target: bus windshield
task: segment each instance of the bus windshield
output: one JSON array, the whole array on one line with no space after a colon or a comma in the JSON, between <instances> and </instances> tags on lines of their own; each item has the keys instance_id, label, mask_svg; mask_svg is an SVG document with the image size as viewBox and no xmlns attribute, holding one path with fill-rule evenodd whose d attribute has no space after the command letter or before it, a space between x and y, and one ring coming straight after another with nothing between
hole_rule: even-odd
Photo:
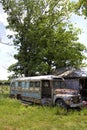
<instances>
[{"instance_id":1,"label":"bus windshield","mask_svg":"<svg viewBox=\"0 0 87 130\"><path fill-rule=\"evenodd\" d=\"M53 88L56 89L65 89L66 87L65 82L61 80L53 80Z\"/></svg>"}]
</instances>

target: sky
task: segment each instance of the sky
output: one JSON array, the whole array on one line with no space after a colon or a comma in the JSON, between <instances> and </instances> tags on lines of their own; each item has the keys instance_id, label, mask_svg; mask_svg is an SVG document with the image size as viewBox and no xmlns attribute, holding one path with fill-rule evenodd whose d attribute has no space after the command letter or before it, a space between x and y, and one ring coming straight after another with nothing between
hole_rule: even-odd
<instances>
[{"instance_id":1,"label":"sky","mask_svg":"<svg viewBox=\"0 0 87 130\"><path fill-rule=\"evenodd\" d=\"M7 68L12 64L16 62L16 61L13 57L13 56L15 52L14 46L9 46L1 43L1 42L5 43L9 43L13 42L11 41L7 38L7 35L14 33L13 32L9 30L6 29L6 27L8 24L6 19L7 17L7 16L3 11L1 3L0 6L0 80L7 80L9 75L11 74L9 73L8 72Z\"/></svg>"},{"instance_id":2,"label":"sky","mask_svg":"<svg viewBox=\"0 0 87 130\"><path fill-rule=\"evenodd\" d=\"M0 40L1 38L0 45L0 80L7 80L9 75L11 74L7 72L9 71L7 70L9 66L16 62L16 61L13 56L15 54L16 50L15 51L14 46L8 46L4 44L2 44L2 42L5 43L12 43L12 41L10 41L7 37L7 35L11 34L15 34L11 31L6 29L7 24L8 26L7 19L6 21L7 16L4 12L2 8L2 6L0 3ZM71 20L75 27L78 27L82 29L82 33L83 34L79 35L79 41L85 45L87 48L87 27L86 29L87 25L87 18L85 21L84 17L82 17L74 15L71 19ZM75 1L77 0L73 0Z\"/></svg>"}]
</instances>

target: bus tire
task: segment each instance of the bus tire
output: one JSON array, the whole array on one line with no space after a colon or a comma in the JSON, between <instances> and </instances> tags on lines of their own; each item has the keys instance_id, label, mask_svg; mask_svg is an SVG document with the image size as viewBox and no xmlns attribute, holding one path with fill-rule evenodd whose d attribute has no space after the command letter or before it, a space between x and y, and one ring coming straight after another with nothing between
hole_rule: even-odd
<instances>
[{"instance_id":1,"label":"bus tire","mask_svg":"<svg viewBox=\"0 0 87 130\"><path fill-rule=\"evenodd\" d=\"M17 97L18 100L21 100L22 99L20 94L18 94Z\"/></svg>"},{"instance_id":2,"label":"bus tire","mask_svg":"<svg viewBox=\"0 0 87 130\"><path fill-rule=\"evenodd\" d=\"M62 100L64 99L57 99L55 103L56 106L67 109L67 104Z\"/></svg>"}]
</instances>

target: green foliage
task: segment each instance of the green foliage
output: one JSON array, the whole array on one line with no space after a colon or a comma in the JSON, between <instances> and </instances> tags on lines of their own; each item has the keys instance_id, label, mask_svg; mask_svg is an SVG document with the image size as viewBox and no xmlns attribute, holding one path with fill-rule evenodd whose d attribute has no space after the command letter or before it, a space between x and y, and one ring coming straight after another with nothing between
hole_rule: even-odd
<instances>
[{"instance_id":1,"label":"green foliage","mask_svg":"<svg viewBox=\"0 0 87 130\"><path fill-rule=\"evenodd\" d=\"M75 5L76 13L80 15L84 15L86 19L87 15L87 0L79 0Z\"/></svg>"},{"instance_id":2,"label":"green foliage","mask_svg":"<svg viewBox=\"0 0 87 130\"><path fill-rule=\"evenodd\" d=\"M53 0L44 0L46 1L40 0L36 0L38 1L32 0L16 0L2 0L2 4L5 11L8 15L7 19L9 24L7 28L11 29L16 32L17 32L14 37L13 40L14 44L18 51L18 54L13 55L18 61L17 63L9 67L9 71L13 71L15 72L15 76L23 75L27 76L36 75L37 71L40 74L50 74L54 71L52 70L62 67L73 67L77 68L81 65L84 58L86 58L83 53L86 49L85 46L80 43L77 42L78 38L78 34L80 33L80 30L74 28L73 26L68 20L70 17L72 10L72 5L69 0L57 0L59 1ZM9 36L10 39L13 36Z\"/></svg>"},{"instance_id":3,"label":"green foliage","mask_svg":"<svg viewBox=\"0 0 87 130\"><path fill-rule=\"evenodd\" d=\"M0 80L0 85L9 85L10 83L10 81L8 80Z\"/></svg>"}]
</instances>

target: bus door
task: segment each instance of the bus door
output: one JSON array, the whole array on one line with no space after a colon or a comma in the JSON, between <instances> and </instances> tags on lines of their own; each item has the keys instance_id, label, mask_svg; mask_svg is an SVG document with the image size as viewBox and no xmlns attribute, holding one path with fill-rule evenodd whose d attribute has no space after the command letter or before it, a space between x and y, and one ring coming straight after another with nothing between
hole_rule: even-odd
<instances>
[{"instance_id":1,"label":"bus door","mask_svg":"<svg viewBox=\"0 0 87 130\"><path fill-rule=\"evenodd\" d=\"M42 90L41 95L42 93L42 98L51 98L51 90L50 81L48 80L42 80Z\"/></svg>"}]
</instances>

